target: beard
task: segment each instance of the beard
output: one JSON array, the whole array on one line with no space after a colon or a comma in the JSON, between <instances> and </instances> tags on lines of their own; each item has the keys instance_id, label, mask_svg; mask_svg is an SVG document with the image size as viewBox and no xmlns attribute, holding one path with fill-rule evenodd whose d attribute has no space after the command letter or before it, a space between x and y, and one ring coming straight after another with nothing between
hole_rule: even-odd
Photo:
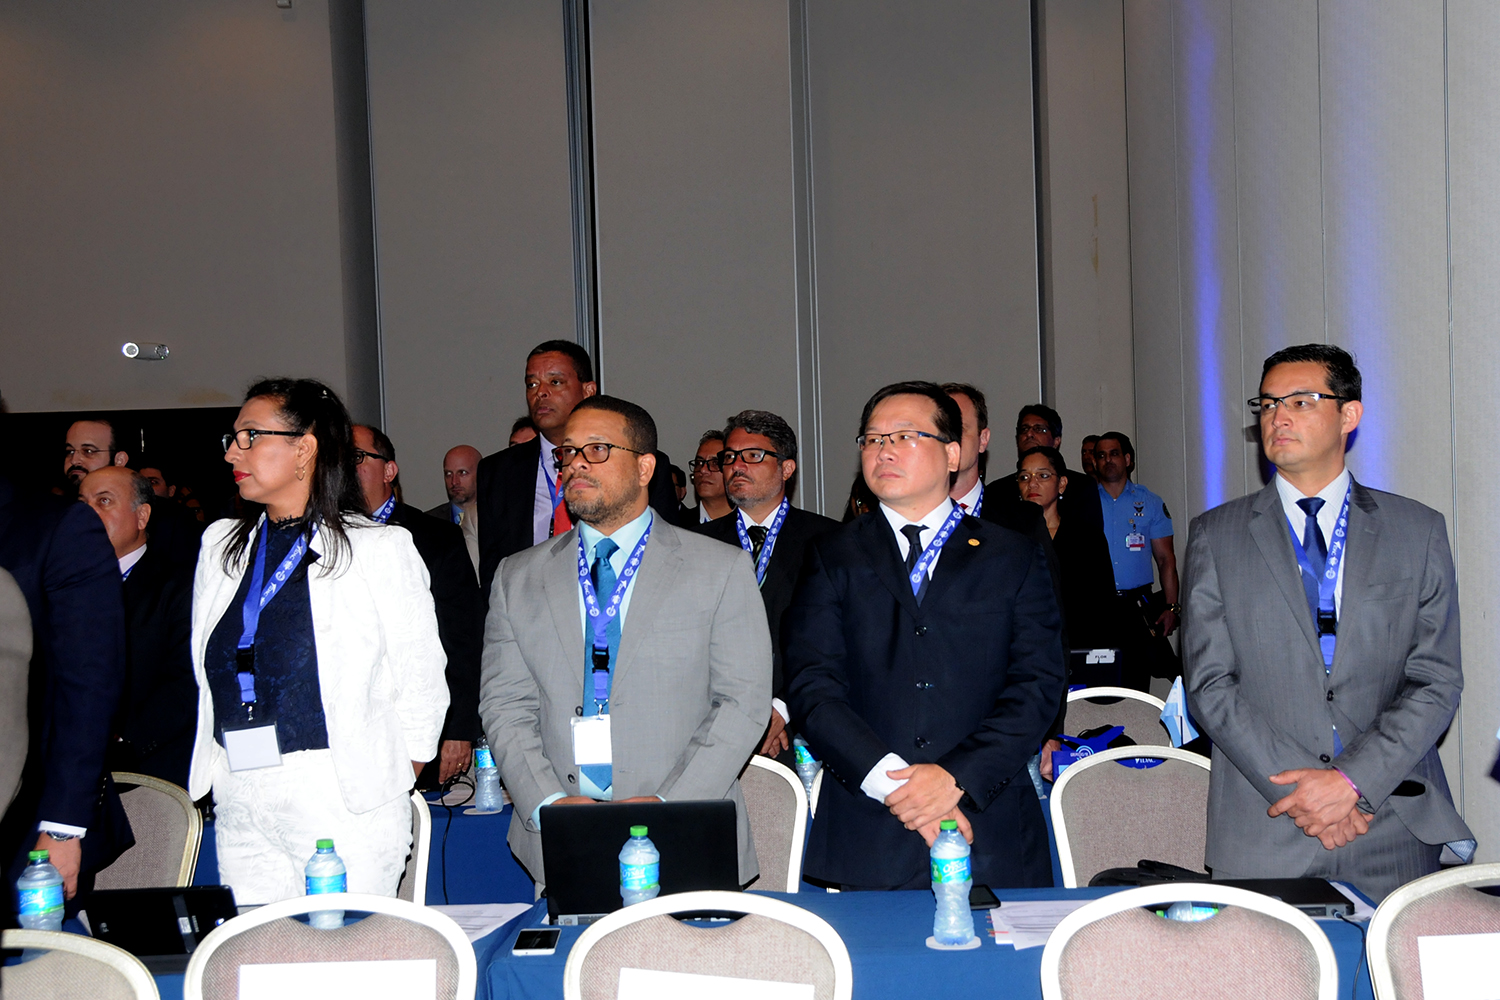
<instances>
[{"instance_id":1,"label":"beard","mask_svg":"<svg viewBox=\"0 0 1500 1000\"><path fill-rule=\"evenodd\" d=\"M632 508L639 498L641 488L632 482L633 489L625 488L613 494L593 478L583 475L576 475L568 482L587 482L596 488L589 497L575 499L565 491L565 501L569 514L574 520L593 525L609 522Z\"/></svg>"},{"instance_id":2,"label":"beard","mask_svg":"<svg viewBox=\"0 0 1500 1000\"><path fill-rule=\"evenodd\" d=\"M75 465L68 468L65 473L65 477L76 486L80 484L85 477L89 474L89 470L79 465Z\"/></svg>"}]
</instances>

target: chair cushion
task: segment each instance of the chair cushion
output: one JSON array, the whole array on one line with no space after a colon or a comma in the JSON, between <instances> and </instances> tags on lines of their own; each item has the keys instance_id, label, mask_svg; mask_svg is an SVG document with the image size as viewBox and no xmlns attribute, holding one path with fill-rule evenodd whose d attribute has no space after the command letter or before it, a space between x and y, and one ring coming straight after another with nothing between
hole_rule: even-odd
<instances>
[{"instance_id":1,"label":"chair cushion","mask_svg":"<svg viewBox=\"0 0 1500 1000\"><path fill-rule=\"evenodd\" d=\"M784 891L787 882L792 837L798 809L795 793L785 780L776 773L754 766L747 766L739 779L755 847L760 876L755 888L772 891Z\"/></svg>"},{"instance_id":2,"label":"chair cushion","mask_svg":"<svg viewBox=\"0 0 1500 1000\"><path fill-rule=\"evenodd\" d=\"M1070 778L1062 793L1062 809L1078 885L1087 885L1094 875L1105 869L1136 866L1141 859L1161 861L1202 872L1205 866L1206 820L1209 772L1193 764L1169 759L1154 767L1142 769L1109 762L1094 765Z\"/></svg>"},{"instance_id":3,"label":"chair cushion","mask_svg":"<svg viewBox=\"0 0 1500 1000\"><path fill-rule=\"evenodd\" d=\"M99 889L117 889L177 886L189 830L189 821L179 801L159 791L142 786L122 791L121 799L135 837L135 845L96 875L95 887Z\"/></svg>"},{"instance_id":4,"label":"chair cushion","mask_svg":"<svg viewBox=\"0 0 1500 1000\"><path fill-rule=\"evenodd\" d=\"M1433 936L1500 932L1500 899L1466 886L1453 886L1420 898L1410 903L1395 916L1389 929L1387 941L1387 957L1397 995L1405 1000L1423 1000L1422 981L1417 940L1422 936Z\"/></svg>"},{"instance_id":5,"label":"chair cushion","mask_svg":"<svg viewBox=\"0 0 1500 1000\"><path fill-rule=\"evenodd\" d=\"M1170 735L1160 721L1160 710L1148 703L1132 698L1108 699L1093 699L1081 698L1067 703L1066 730L1067 734L1075 734L1104 725L1121 725L1125 727L1125 733L1139 745L1171 746Z\"/></svg>"},{"instance_id":6,"label":"chair cushion","mask_svg":"<svg viewBox=\"0 0 1500 1000\"><path fill-rule=\"evenodd\" d=\"M136 993L122 974L107 964L81 955L52 950L22 964L5 967L0 973L0 991L7 1000L74 1000L83 996L93 1000L135 1000Z\"/></svg>"}]
</instances>

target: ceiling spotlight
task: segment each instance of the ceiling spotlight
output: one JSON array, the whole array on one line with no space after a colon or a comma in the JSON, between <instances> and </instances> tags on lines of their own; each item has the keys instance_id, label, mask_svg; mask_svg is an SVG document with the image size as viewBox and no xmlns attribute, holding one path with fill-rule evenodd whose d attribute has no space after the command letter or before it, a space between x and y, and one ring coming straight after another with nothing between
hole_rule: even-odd
<instances>
[{"instance_id":1,"label":"ceiling spotlight","mask_svg":"<svg viewBox=\"0 0 1500 1000\"><path fill-rule=\"evenodd\" d=\"M144 361L165 361L169 355L169 350L166 344L157 344L126 342L121 349L123 355L129 359Z\"/></svg>"}]
</instances>

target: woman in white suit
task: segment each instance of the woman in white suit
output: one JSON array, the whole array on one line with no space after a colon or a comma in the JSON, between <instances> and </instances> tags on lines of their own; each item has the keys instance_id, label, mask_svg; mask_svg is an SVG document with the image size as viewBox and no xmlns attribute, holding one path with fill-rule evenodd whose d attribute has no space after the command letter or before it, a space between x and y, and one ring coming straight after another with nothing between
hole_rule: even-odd
<instances>
[{"instance_id":1,"label":"woman in white suit","mask_svg":"<svg viewBox=\"0 0 1500 1000\"><path fill-rule=\"evenodd\" d=\"M347 867L347 891L395 895L411 842L410 790L421 763L435 757L448 701L442 650L425 568L406 530L367 519L356 477L350 417L337 396L316 380L274 379L253 385L224 447L241 496L253 511L212 524L205 534L194 589L192 655L199 688L199 722L189 781L194 799L214 791L216 846L221 877L242 904L263 904L304 893L303 866L321 838L331 838Z\"/></svg>"}]
</instances>

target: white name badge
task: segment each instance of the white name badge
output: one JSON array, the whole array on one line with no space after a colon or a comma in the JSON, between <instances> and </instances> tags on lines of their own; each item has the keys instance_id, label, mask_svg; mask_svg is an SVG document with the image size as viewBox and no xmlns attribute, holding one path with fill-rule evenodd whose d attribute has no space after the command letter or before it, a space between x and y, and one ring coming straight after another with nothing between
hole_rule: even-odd
<instances>
[{"instance_id":1,"label":"white name badge","mask_svg":"<svg viewBox=\"0 0 1500 1000\"><path fill-rule=\"evenodd\" d=\"M610 716L606 714L582 718L571 718L575 761L575 765L612 765L612 754Z\"/></svg>"},{"instance_id":2,"label":"white name badge","mask_svg":"<svg viewBox=\"0 0 1500 1000\"><path fill-rule=\"evenodd\" d=\"M1126 535L1125 540L1128 550L1132 552L1142 551L1146 545L1146 538L1143 533L1135 532Z\"/></svg>"},{"instance_id":3,"label":"white name badge","mask_svg":"<svg viewBox=\"0 0 1500 1000\"><path fill-rule=\"evenodd\" d=\"M282 762L274 724L224 731L224 745L231 772L280 766Z\"/></svg>"}]
</instances>

